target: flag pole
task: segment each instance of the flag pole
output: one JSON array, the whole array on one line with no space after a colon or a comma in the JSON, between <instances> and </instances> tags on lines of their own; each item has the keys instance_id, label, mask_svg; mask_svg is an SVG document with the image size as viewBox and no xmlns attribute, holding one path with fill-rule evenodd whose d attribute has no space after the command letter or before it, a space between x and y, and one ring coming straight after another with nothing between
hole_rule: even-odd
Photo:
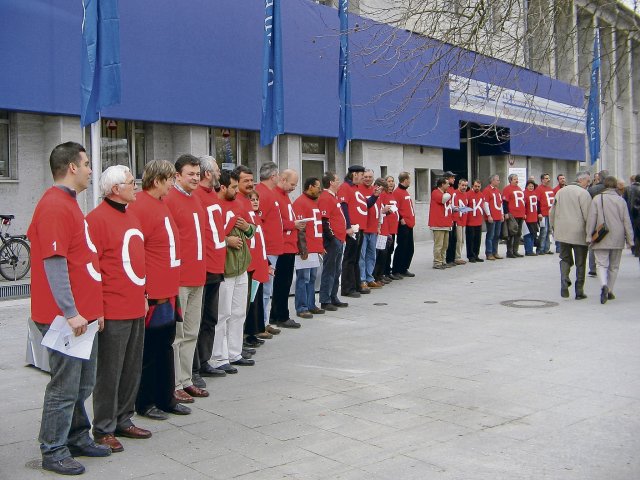
<instances>
[{"instance_id":1,"label":"flag pole","mask_svg":"<svg viewBox=\"0 0 640 480\"><path fill-rule=\"evenodd\" d=\"M90 125L90 133L91 145L90 149L91 155L92 181L92 189L93 209L98 205L100 193L98 181L102 172L101 163L101 137L100 126L101 120L99 114L98 120Z\"/></svg>"}]
</instances>

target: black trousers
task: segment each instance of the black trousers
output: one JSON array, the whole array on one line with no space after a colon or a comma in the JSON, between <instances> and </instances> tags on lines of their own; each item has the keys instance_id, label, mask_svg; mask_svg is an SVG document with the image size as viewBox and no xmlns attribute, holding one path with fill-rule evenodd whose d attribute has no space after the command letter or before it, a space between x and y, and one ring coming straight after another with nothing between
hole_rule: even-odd
<instances>
[{"instance_id":1,"label":"black trousers","mask_svg":"<svg viewBox=\"0 0 640 480\"><path fill-rule=\"evenodd\" d=\"M244 334L249 335L256 335L265 331L264 320L264 308L262 299L263 291L263 284L260 282L253 302L250 301L251 299L252 282L253 272L249 272L249 286L247 294L247 311L244 326Z\"/></svg>"},{"instance_id":2,"label":"black trousers","mask_svg":"<svg viewBox=\"0 0 640 480\"><path fill-rule=\"evenodd\" d=\"M560 242L560 261L561 283L561 288L568 288L569 284L571 267L575 264L576 269L575 288L576 295L584 293L584 287L588 249L587 245L577 245Z\"/></svg>"},{"instance_id":3,"label":"black trousers","mask_svg":"<svg viewBox=\"0 0 640 480\"><path fill-rule=\"evenodd\" d=\"M397 244L393 260L392 270L394 274L403 274L409 269L414 252L413 229L405 225L400 224L398 227L397 240Z\"/></svg>"},{"instance_id":4,"label":"black trousers","mask_svg":"<svg viewBox=\"0 0 640 480\"><path fill-rule=\"evenodd\" d=\"M176 405L173 395L175 388L174 357L172 345L175 338L176 327L175 323L159 328L149 328L145 330L142 365L142 373L135 408L137 413L143 413L149 408L154 405L163 410L170 410Z\"/></svg>"},{"instance_id":5,"label":"black trousers","mask_svg":"<svg viewBox=\"0 0 640 480\"><path fill-rule=\"evenodd\" d=\"M390 235L390 240L388 240L387 245L385 261L384 275L390 275L392 271L391 266L392 259L395 247L396 235Z\"/></svg>"},{"instance_id":6,"label":"black trousers","mask_svg":"<svg viewBox=\"0 0 640 480\"><path fill-rule=\"evenodd\" d=\"M448 245L446 253L446 263L452 263L455 261L456 245L457 239L456 222L453 222L452 228L450 232L449 231L449 236Z\"/></svg>"},{"instance_id":7,"label":"black trousers","mask_svg":"<svg viewBox=\"0 0 640 480\"><path fill-rule=\"evenodd\" d=\"M511 217L504 222L507 224L507 255L512 255L518 252L522 230L523 218L515 218ZM512 229L516 230L515 232L509 231ZM515 226L513 225L515 222Z\"/></svg>"},{"instance_id":8,"label":"black trousers","mask_svg":"<svg viewBox=\"0 0 640 480\"><path fill-rule=\"evenodd\" d=\"M363 239L363 232L359 231L356 235L355 240L352 236L347 235L342 265L341 284L341 294L344 296L359 290L360 275L359 262L360 255Z\"/></svg>"},{"instance_id":9,"label":"black trousers","mask_svg":"<svg viewBox=\"0 0 640 480\"><path fill-rule=\"evenodd\" d=\"M385 247L385 249L376 249L376 260L374 268L373 275L374 279L377 280L381 278L386 273L384 273L386 265L388 253L388 251Z\"/></svg>"},{"instance_id":10,"label":"black trousers","mask_svg":"<svg viewBox=\"0 0 640 480\"><path fill-rule=\"evenodd\" d=\"M218 314L219 292L220 283L224 280L224 275L211 273L207 272L207 279L203 290L202 315L193 363L193 371L198 373L201 367L211 359L215 334L215 326L217 323Z\"/></svg>"},{"instance_id":11,"label":"black trousers","mask_svg":"<svg viewBox=\"0 0 640 480\"><path fill-rule=\"evenodd\" d=\"M482 229L482 225L477 226L466 226L465 232L466 242L467 257L469 260L474 259L478 259L479 257L481 243Z\"/></svg>"},{"instance_id":12,"label":"black trousers","mask_svg":"<svg viewBox=\"0 0 640 480\"><path fill-rule=\"evenodd\" d=\"M275 323L278 321L284 321L290 318L289 316L288 299L293 278L295 258L295 254L289 253L284 253L277 258L273 287L272 300L270 315L270 323Z\"/></svg>"}]
</instances>

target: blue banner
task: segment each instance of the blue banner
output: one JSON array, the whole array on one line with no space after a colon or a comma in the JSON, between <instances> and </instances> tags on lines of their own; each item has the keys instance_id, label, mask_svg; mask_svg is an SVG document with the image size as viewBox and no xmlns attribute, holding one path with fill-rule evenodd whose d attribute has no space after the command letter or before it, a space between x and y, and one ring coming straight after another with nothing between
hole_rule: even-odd
<instances>
[{"instance_id":1,"label":"blue banner","mask_svg":"<svg viewBox=\"0 0 640 480\"><path fill-rule=\"evenodd\" d=\"M349 28L348 15L348 9L349 5L348 0L339 0L338 12L340 21L340 44L339 67L339 98L340 102L339 123L338 148L342 152L344 151L348 140L352 139L351 92L349 62L349 41L348 32Z\"/></svg>"},{"instance_id":2,"label":"blue banner","mask_svg":"<svg viewBox=\"0 0 640 480\"><path fill-rule=\"evenodd\" d=\"M590 156L592 165L598 160L600 153L600 115L599 111L600 99L599 82L600 60L600 53L599 30L596 29L595 34L593 52L593 58L591 74L590 91L587 110L587 130L589 145Z\"/></svg>"},{"instance_id":3,"label":"blue banner","mask_svg":"<svg viewBox=\"0 0 640 480\"><path fill-rule=\"evenodd\" d=\"M82 28L81 91L81 126L84 127L98 120L100 111L105 107L119 103L121 99L121 73L118 4L117 0L83 0L84 14Z\"/></svg>"},{"instance_id":4,"label":"blue banner","mask_svg":"<svg viewBox=\"0 0 640 480\"><path fill-rule=\"evenodd\" d=\"M262 111L260 135L260 143L262 147L272 143L276 135L284 133L284 105L282 59L282 36L280 6L280 0L265 0L264 36L263 45L263 70L262 93Z\"/></svg>"}]
</instances>

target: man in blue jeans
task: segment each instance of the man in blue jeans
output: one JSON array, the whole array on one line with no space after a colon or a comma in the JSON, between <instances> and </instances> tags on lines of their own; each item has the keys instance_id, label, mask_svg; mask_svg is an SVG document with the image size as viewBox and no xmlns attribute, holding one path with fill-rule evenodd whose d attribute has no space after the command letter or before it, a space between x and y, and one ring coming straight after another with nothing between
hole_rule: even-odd
<instances>
[{"instance_id":1,"label":"man in blue jeans","mask_svg":"<svg viewBox=\"0 0 640 480\"><path fill-rule=\"evenodd\" d=\"M486 223L485 252L487 260L491 261L504 258L498 254L498 246L500 238L503 220L502 194L499 188L500 183L500 179L499 175L495 174L489 178L489 184L484 190L484 210L486 218Z\"/></svg>"},{"instance_id":2,"label":"man in blue jeans","mask_svg":"<svg viewBox=\"0 0 640 480\"><path fill-rule=\"evenodd\" d=\"M359 259L359 264L361 288L366 289L366 288L375 289L380 288L384 285L375 281L373 274L376 261L376 245L379 226L380 210L379 204L377 200L383 189L381 185L374 185L373 170L366 168L363 178L363 183L357 187L367 200L367 224L360 227L363 232L363 241Z\"/></svg>"},{"instance_id":3,"label":"man in blue jeans","mask_svg":"<svg viewBox=\"0 0 640 480\"><path fill-rule=\"evenodd\" d=\"M37 205L27 233L32 245L31 317L44 336L54 320L62 316L75 337L86 333L89 321L97 320L100 330L104 328L102 286L97 252L75 196L88 187L92 171L84 148L77 143L67 142L54 148L50 156L50 165L55 185L47 190ZM110 447L95 444L89 434L90 424L83 402L92 394L96 378L97 340L95 336L90 358L86 360L67 355L53 349L48 349L51 378L45 390L39 438L43 469L66 475L78 475L84 473L85 467L72 457L84 456L99 457L111 455Z\"/></svg>"}]
</instances>

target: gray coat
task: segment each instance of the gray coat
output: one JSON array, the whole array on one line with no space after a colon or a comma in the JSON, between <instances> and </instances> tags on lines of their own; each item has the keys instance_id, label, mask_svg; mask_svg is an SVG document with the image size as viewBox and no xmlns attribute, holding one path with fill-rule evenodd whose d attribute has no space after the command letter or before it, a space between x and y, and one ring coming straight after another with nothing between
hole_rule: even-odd
<instances>
[{"instance_id":1,"label":"gray coat","mask_svg":"<svg viewBox=\"0 0 640 480\"><path fill-rule=\"evenodd\" d=\"M590 204L592 200L588 192L577 183L573 183L562 188L556 193L554 203L550 211L549 217L552 228L553 227L555 240L560 242L577 245L586 245L586 223Z\"/></svg>"},{"instance_id":2,"label":"gray coat","mask_svg":"<svg viewBox=\"0 0 640 480\"><path fill-rule=\"evenodd\" d=\"M591 249L623 249L625 245L625 239L628 245L633 244L633 232L626 203L622 197L618 195L615 189L606 189L602 193L595 196L592 201L588 216L586 230L587 233L586 240L591 242L591 234L595 229L599 225L606 221L609 232L600 242L591 244Z\"/></svg>"}]
</instances>

